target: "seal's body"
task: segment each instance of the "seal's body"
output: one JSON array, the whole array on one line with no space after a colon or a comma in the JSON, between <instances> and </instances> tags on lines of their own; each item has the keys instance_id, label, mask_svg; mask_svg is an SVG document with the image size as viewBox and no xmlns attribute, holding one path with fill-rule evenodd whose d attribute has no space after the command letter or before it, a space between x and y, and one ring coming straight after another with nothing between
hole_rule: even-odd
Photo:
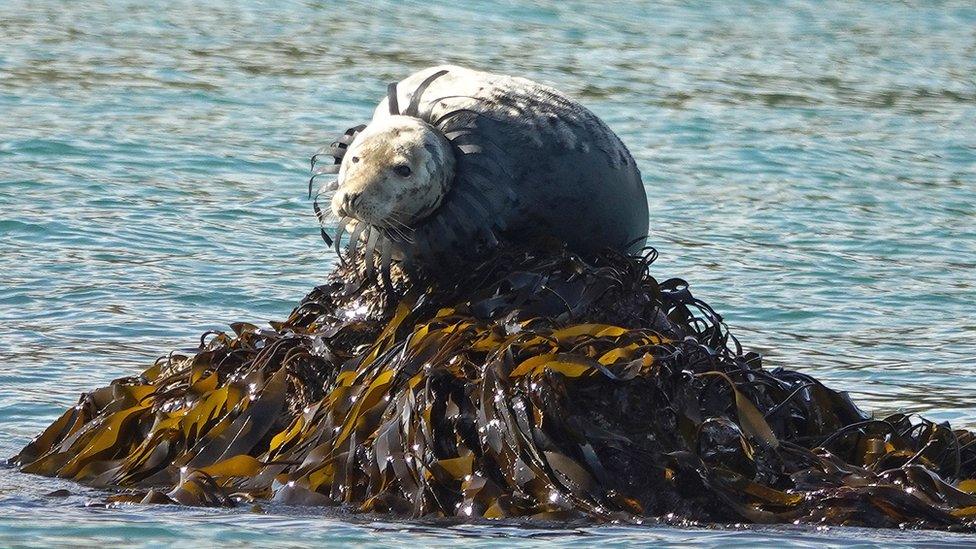
<instances>
[{"instance_id":1,"label":"seal's body","mask_svg":"<svg viewBox=\"0 0 976 549\"><path fill-rule=\"evenodd\" d=\"M552 239L566 243L570 250L586 255L608 248L629 252L642 246L649 226L646 196L634 159L618 137L593 113L554 89L526 79L482 72L455 66L439 66L420 71L391 86L387 97L380 102L370 123L355 138L341 157L338 186L331 208L353 231L353 240L371 240L367 251L381 244L385 259L393 256L425 266L452 263L461 258L479 258L499 246ZM376 229L387 239L386 245L363 235Z\"/></svg>"}]
</instances>

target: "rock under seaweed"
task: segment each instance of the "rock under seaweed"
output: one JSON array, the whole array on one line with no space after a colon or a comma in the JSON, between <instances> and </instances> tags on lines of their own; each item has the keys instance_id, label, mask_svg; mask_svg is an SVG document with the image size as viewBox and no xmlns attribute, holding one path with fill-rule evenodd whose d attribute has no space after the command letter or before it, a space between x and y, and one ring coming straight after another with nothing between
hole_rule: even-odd
<instances>
[{"instance_id":1,"label":"rock under seaweed","mask_svg":"<svg viewBox=\"0 0 976 549\"><path fill-rule=\"evenodd\" d=\"M656 281L649 271L655 252L632 258L610 253L589 261L558 251L512 251L474 268L454 282L430 287L398 279L395 298L376 284L349 285L354 267L341 267L304 299L287 320L262 327L236 322L231 333L207 332L196 355L169 354L138 376L119 379L89 393L12 459L24 472L63 477L118 490L108 501L228 506L258 498L303 505L343 505L366 512L387 512L410 516L577 518L636 522L646 516L705 522L799 523L976 530L976 438L972 433L901 414L875 419L860 411L846 396L795 370L762 368L760 355L743 351L718 314L691 294L684 280Z\"/></svg>"}]
</instances>

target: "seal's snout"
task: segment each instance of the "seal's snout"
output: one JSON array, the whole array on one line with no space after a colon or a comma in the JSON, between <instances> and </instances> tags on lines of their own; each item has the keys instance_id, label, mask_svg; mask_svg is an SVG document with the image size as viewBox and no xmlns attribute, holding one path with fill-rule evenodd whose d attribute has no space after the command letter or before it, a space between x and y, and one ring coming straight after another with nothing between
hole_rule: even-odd
<instances>
[{"instance_id":1,"label":"seal's snout","mask_svg":"<svg viewBox=\"0 0 976 549\"><path fill-rule=\"evenodd\" d=\"M364 220L361 212L356 211L364 192L360 190L345 189L339 188L333 198L332 203L333 212L341 219L347 217L359 220Z\"/></svg>"},{"instance_id":2,"label":"seal's snout","mask_svg":"<svg viewBox=\"0 0 976 549\"><path fill-rule=\"evenodd\" d=\"M341 209L344 211L345 215L351 215L355 210L357 203L362 196L362 192L356 192L346 192L342 193L342 200Z\"/></svg>"}]
</instances>

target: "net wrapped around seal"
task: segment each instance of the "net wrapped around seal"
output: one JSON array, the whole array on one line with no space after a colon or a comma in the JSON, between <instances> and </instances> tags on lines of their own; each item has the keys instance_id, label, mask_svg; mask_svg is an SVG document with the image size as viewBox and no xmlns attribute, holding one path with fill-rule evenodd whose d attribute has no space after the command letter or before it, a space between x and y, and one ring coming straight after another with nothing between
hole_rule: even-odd
<instances>
[{"instance_id":1,"label":"net wrapped around seal","mask_svg":"<svg viewBox=\"0 0 976 549\"><path fill-rule=\"evenodd\" d=\"M451 286L426 287L395 280L401 297L393 299L374 283L350 290L348 267L337 270L328 283L312 291L285 321L263 328L241 322L230 333L205 333L195 356L168 354L144 372L86 394L13 459L23 470L121 490L109 501L223 506L260 498L299 505L341 505L358 510L411 516L621 520L666 517L674 521L838 524L973 530L976 523L976 436L903 414L871 419L842 394L797 371L763 369L759 355L743 352L716 312L692 296L683 280L656 281L649 272L653 250L638 258L607 254L589 263L561 250L544 253L511 252L475 269Z\"/></svg>"}]
</instances>

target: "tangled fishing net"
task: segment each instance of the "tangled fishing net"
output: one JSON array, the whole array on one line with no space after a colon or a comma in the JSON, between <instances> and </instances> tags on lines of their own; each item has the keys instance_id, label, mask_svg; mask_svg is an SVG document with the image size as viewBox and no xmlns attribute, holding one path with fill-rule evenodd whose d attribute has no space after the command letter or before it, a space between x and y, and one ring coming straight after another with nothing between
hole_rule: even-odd
<instances>
[{"instance_id":1,"label":"tangled fishing net","mask_svg":"<svg viewBox=\"0 0 976 549\"><path fill-rule=\"evenodd\" d=\"M138 376L123 378L85 395L13 459L25 472L69 478L94 486L120 489L109 501L225 506L260 498L297 505L341 505L366 512L387 512L416 517L524 517L636 522L648 517L667 517L675 521L832 524L973 530L976 524L976 438L972 433L900 414L878 419L865 415L844 395L797 371L762 368L760 356L742 350L717 313L690 293L684 280L656 281L649 272L653 251L636 258L608 253L589 262L559 250L545 253L511 252L473 269L452 284L418 285L398 276L396 298L375 284L351 285L356 268L347 264L302 300L287 320L262 327L237 322L232 333L207 332L196 355L169 354Z\"/></svg>"}]
</instances>

